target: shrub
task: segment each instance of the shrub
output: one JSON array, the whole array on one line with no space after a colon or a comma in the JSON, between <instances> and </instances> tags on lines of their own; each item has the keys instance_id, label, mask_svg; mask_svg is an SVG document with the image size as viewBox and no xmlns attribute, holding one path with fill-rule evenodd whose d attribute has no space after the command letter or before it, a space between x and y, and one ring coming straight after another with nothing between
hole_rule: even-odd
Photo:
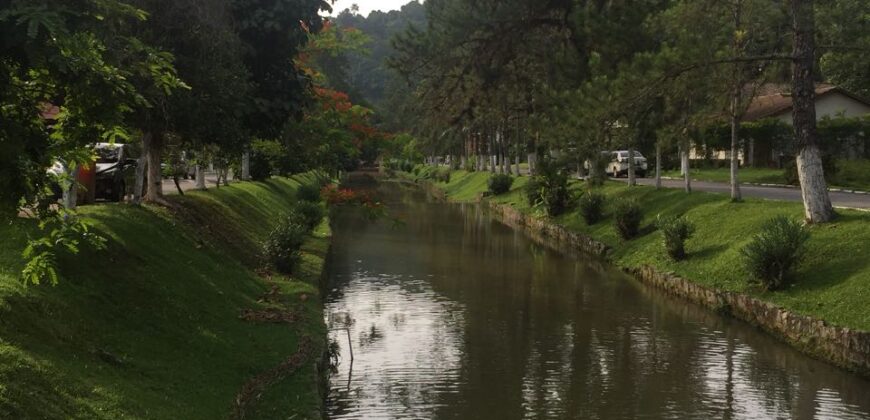
<instances>
[{"instance_id":1,"label":"shrub","mask_svg":"<svg viewBox=\"0 0 870 420\"><path fill-rule=\"evenodd\" d=\"M531 179L527 185L526 195L530 205L538 207L543 207L549 216L554 217L561 215L567 208L570 195L568 188L568 176L565 172L564 167L553 161L541 161L538 166L539 170L539 175Z\"/></svg>"},{"instance_id":2,"label":"shrub","mask_svg":"<svg viewBox=\"0 0 870 420\"><path fill-rule=\"evenodd\" d=\"M539 205L543 200L542 198L543 182L538 176L530 178L525 187L525 194L528 204L533 207Z\"/></svg>"},{"instance_id":3,"label":"shrub","mask_svg":"<svg viewBox=\"0 0 870 420\"><path fill-rule=\"evenodd\" d=\"M636 200L628 199L624 199L617 202L614 209L615 225L617 232L622 239L628 240L637 236L639 232L639 228L643 217L642 210L639 204Z\"/></svg>"},{"instance_id":4,"label":"shrub","mask_svg":"<svg viewBox=\"0 0 870 420\"><path fill-rule=\"evenodd\" d=\"M514 180L512 176L505 174L497 174L490 177L488 181L488 189L491 194L496 195L500 195L509 192L513 184Z\"/></svg>"},{"instance_id":5,"label":"shrub","mask_svg":"<svg viewBox=\"0 0 870 420\"><path fill-rule=\"evenodd\" d=\"M448 168L439 168L433 172L433 179L439 182L446 183L450 183L451 174L451 170Z\"/></svg>"},{"instance_id":6,"label":"shrub","mask_svg":"<svg viewBox=\"0 0 870 420\"><path fill-rule=\"evenodd\" d=\"M279 272L285 274L292 274L301 259L300 249L305 240L306 236L309 231L306 227L288 217L283 220L270 234L264 245L264 255L269 265Z\"/></svg>"},{"instance_id":7,"label":"shrub","mask_svg":"<svg viewBox=\"0 0 870 420\"><path fill-rule=\"evenodd\" d=\"M760 281L767 290L775 290L782 287L789 280L805 254L805 243L809 238L809 231L798 221L781 216L777 216L765 223L761 230L746 247L741 250L747 269L754 278Z\"/></svg>"},{"instance_id":8,"label":"shrub","mask_svg":"<svg viewBox=\"0 0 870 420\"><path fill-rule=\"evenodd\" d=\"M663 234L665 247L668 254L673 260L678 261L682 260L686 258L685 243L694 233L694 227L685 217L667 216L658 215L656 223L657 228L661 230Z\"/></svg>"},{"instance_id":9,"label":"shrub","mask_svg":"<svg viewBox=\"0 0 870 420\"><path fill-rule=\"evenodd\" d=\"M309 184L303 184L298 187L296 197L298 201L319 202L321 198L320 187L315 184L311 183Z\"/></svg>"},{"instance_id":10,"label":"shrub","mask_svg":"<svg viewBox=\"0 0 870 420\"><path fill-rule=\"evenodd\" d=\"M581 214L587 225L593 225L599 222L604 217L604 208L606 197L604 194L594 191L590 191L582 196L579 201L579 209Z\"/></svg>"},{"instance_id":11,"label":"shrub","mask_svg":"<svg viewBox=\"0 0 870 420\"><path fill-rule=\"evenodd\" d=\"M290 216L292 220L306 227L310 231L316 228L320 223L325 215L325 209L318 203L307 201L299 201L293 208Z\"/></svg>"}]
</instances>

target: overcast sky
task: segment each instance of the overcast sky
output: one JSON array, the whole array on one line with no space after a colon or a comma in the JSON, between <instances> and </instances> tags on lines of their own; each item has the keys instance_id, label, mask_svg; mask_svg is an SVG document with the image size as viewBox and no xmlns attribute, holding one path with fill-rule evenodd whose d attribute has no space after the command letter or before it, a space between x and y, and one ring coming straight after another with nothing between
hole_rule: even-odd
<instances>
[{"instance_id":1,"label":"overcast sky","mask_svg":"<svg viewBox=\"0 0 870 420\"><path fill-rule=\"evenodd\" d=\"M408 3L412 0L337 0L333 6L334 11L332 15L336 15L344 10L351 7L352 4L358 4L360 8L360 13L364 16L368 16L368 14L374 10L379 10L383 11L396 10L400 9L403 5Z\"/></svg>"}]
</instances>

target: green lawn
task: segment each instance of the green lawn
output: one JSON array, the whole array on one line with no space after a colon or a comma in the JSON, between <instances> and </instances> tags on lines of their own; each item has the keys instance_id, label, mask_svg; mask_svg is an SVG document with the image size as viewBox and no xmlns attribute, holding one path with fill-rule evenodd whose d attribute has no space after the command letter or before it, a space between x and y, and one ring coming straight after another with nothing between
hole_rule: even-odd
<instances>
[{"instance_id":1,"label":"green lawn","mask_svg":"<svg viewBox=\"0 0 870 420\"><path fill-rule=\"evenodd\" d=\"M644 224L650 233L629 242L619 241L611 217L593 226L588 226L575 210L554 220L572 230L585 233L614 247L613 259L616 264L626 267L652 265L664 271L672 271L695 282L725 290L749 293L797 312L818 317L834 324L870 331L870 213L854 211L841 211L838 219L833 223L812 227L809 256L799 270L797 284L782 291L766 293L750 282L738 252L765 221L776 215L802 218L802 204L748 199L741 203L733 203L724 195L701 193L686 194L679 190L656 190L651 187L630 187L616 182L606 184L602 189L610 201L619 198L631 197L640 200L645 212ZM650 227L657 214L685 214L697 227L696 235L686 243L691 258L683 262L672 262L666 257L661 234ZM474 201L485 191L489 173L471 173L457 171L452 174L450 183L436 183L453 201ZM518 178L511 193L492 198L497 202L513 205L525 213L533 212L523 197L522 188L528 178ZM576 181L571 187L579 195L586 187Z\"/></svg>"},{"instance_id":2,"label":"green lawn","mask_svg":"<svg viewBox=\"0 0 870 420\"><path fill-rule=\"evenodd\" d=\"M870 160L841 160L836 162L837 173L827 181L831 187L863 191L870 191ZM786 184L783 170L779 169L759 168L741 168L739 172L740 182L780 184ZM730 168L706 169L693 168L690 173L693 180L715 182L730 182ZM680 170L674 171L664 171L663 176L676 178L681 177Z\"/></svg>"},{"instance_id":3,"label":"green lawn","mask_svg":"<svg viewBox=\"0 0 870 420\"><path fill-rule=\"evenodd\" d=\"M325 332L317 287L329 240L329 228L325 222L307 243L303 266L295 279L274 278L283 296L279 302L268 304L257 301L272 285L254 272L260 242L281 214L291 207L297 180L274 179L264 183L239 183L225 188L170 198L180 210L108 204L85 207L80 212L110 239L108 252L88 252L62 260L63 276L59 286L25 287L16 276L22 265L19 256L27 235L35 231L31 221L21 220L0 227L0 311L0 418L68 418L113 419L121 418L210 419L230 417L235 395L249 378L280 363L295 352L301 336L310 336L321 346ZM260 404L253 404L249 418L274 418L275 413L302 418L319 412L320 404L312 360L302 371L278 385L283 398L273 398L268 391ZM299 309L302 319L293 325L255 324L238 319L242 309L262 309L268 306Z\"/></svg>"},{"instance_id":4,"label":"green lawn","mask_svg":"<svg viewBox=\"0 0 870 420\"><path fill-rule=\"evenodd\" d=\"M741 168L739 172L739 178L741 182L781 184L785 183L783 171L779 169L759 168ZM701 169L693 168L690 173L693 180L715 182L730 182L730 168L706 169ZM679 170L673 171L663 171L662 175L666 177L671 177L678 178L682 176Z\"/></svg>"}]
</instances>

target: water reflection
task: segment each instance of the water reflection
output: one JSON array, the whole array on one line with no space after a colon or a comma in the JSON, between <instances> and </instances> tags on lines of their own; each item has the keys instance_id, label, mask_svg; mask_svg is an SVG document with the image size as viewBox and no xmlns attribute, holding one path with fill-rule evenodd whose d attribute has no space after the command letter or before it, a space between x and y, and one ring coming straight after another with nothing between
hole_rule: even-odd
<instances>
[{"instance_id":1,"label":"water reflection","mask_svg":"<svg viewBox=\"0 0 870 420\"><path fill-rule=\"evenodd\" d=\"M333 418L447 418L470 419L564 418L867 418L870 411L870 382L808 358L745 325L669 298L635 283L601 263L580 257L569 257L532 242L522 234L494 222L483 208L475 205L452 205L430 202L422 194L393 185L380 189L393 214L406 222L398 229L389 223L370 223L350 213L337 218L327 310L332 337L342 345L342 363L332 381L327 413ZM346 327L350 332L354 361L350 363Z\"/></svg>"}]
</instances>

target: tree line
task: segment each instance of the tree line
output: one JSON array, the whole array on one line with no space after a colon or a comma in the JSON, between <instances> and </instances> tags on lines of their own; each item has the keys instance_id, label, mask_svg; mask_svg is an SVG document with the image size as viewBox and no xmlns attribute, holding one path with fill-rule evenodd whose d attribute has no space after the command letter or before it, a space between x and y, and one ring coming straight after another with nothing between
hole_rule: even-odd
<instances>
[{"instance_id":1,"label":"tree line","mask_svg":"<svg viewBox=\"0 0 870 420\"><path fill-rule=\"evenodd\" d=\"M228 166L249 166L252 177L262 180L274 174L292 174L314 169L332 172L351 169L363 161L374 161L389 136L373 127L371 110L353 103L341 89L342 78L330 75L332 57L362 49L367 40L359 31L339 30L320 14L331 11L331 2L311 0L0 0L0 219L13 220L22 210L38 218L44 235L31 240L23 255L28 261L23 274L32 284L48 278L57 282L56 251L76 252L83 241L101 247L105 242L56 199L52 185L75 186L74 170L94 163L94 143L122 143L141 146L134 201L165 204L162 179L183 151L187 160L201 166L211 161L225 177ZM58 164L66 167L61 179L46 169Z\"/></svg>"},{"instance_id":2,"label":"tree line","mask_svg":"<svg viewBox=\"0 0 870 420\"><path fill-rule=\"evenodd\" d=\"M823 169L814 104L815 84L826 80L862 95L870 88L866 54L870 49L866 18L868 5L856 0L835 0L817 3L812 0L646 0L638 1L560 0L537 1L527 0L430 0L425 2L426 25L410 27L396 38L389 65L403 77L416 103L418 117L408 120L428 156L452 155L455 161L475 169L494 168L514 173L523 159L534 171L539 160L558 157L578 167L589 161L597 168L603 150L620 149L654 151L658 175L664 154L677 153L686 169L691 148L706 127L716 124L729 125L732 198L740 201L738 156L741 146L741 122L753 98L771 82L788 86L794 102L792 143L808 222L827 222L834 217ZM629 184L635 184L634 159L629 159ZM686 170L686 191L692 190Z\"/></svg>"}]
</instances>

